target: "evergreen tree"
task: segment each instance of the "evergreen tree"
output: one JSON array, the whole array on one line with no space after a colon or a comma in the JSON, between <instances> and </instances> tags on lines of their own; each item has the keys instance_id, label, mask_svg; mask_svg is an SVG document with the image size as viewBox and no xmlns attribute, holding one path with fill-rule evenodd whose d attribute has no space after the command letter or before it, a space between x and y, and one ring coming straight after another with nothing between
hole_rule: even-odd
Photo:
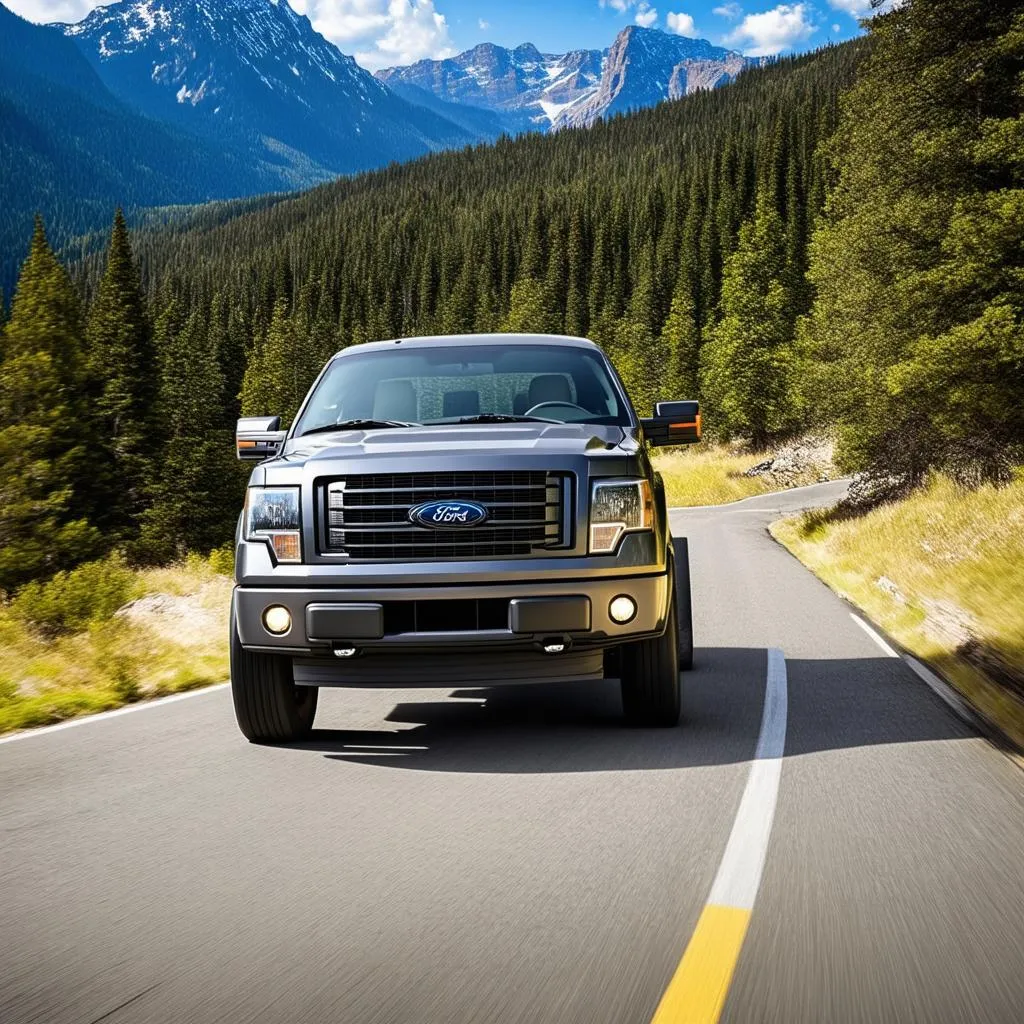
<instances>
[{"instance_id":1,"label":"evergreen tree","mask_svg":"<svg viewBox=\"0 0 1024 1024\"><path fill-rule=\"evenodd\" d=\"M104 483L99 489L95 521L121 536L133 528L143 505L145 480L154 432L153 410L155 371L152 332L139 274L132 251L123 214L120 209L116 212L107 255L107 265L88 316L86 331L89 373L99 442L109 462Z\"/></svg>"},{"instance_id":2,"label":"evergreen tree","mask_svg":"<svg viewBox=\"0 0 1024 1024\"><path fill-rule=\"evenodd\" d=\"M150 505L142 515L143 528L139 548L140 555L158 562L183 555L189 550L208 551L230 539L242 500L244 480L233 452L233 431L223 426L224 378L206 325L204 311L196 310L186 319L177 301L165 310L156 323L156 341L160 362L158 408L164 445L153 467L149 490Z\"/></svg>"},{"instance_id":3,"label":"evergreen tree","mask_svg":"<svg viewBox=\"0 0 1024 1024\"><path fill-rule=\"evenodd\" d=\"M684 400L696 397L699 393L698 376L701 337L698 311L693 296L687 267L682 267L672 299L670 310L661 333L661 347L667 358L665 377L666 386L665 397L669 400Z\"/></svg>"},{"instance_id":4,"label":"evergreen tree","mask_svg":"<svg viewBox=\"0 0 1024 1024\"><path fill-rule=\"evenodd\" d=\"M322 365L319 354L312 351L289 316L286 302L280 298L275 304L266 338L260 346L253 351L243 379L241 404L243 415L280 415L285 423L290 423Z\"/></svg>"},{"instance_id":5,"label":"evergreen tree","mask_svg":"<svg viewBox=\"0 0 1024 1024\"><path fill-rule=\"evenodd\" d=\"M785 239L780 214L767 199L760 200L755 217L741 227L736 251L725 261L720 318L700 352L702 390L720 433L748 436L756 447L764 447L772 437L792 427L795 413L792 391L795 358L792 342L792 316L784 283L785 269Z\"/></svg>"},{"instance_id":6,"label":"evergreen tree","mask_svg":"<svg viewBox=\"0 0 1024 1024\"><path fill-rule=\"evenodd\" d=\"M1024 441L1024 162L1021 157L1024 134L1024 13L1018 4L996 4L981 0L914 0L872 21L872 49L857 83L844 102L841 126L829 148L839 177L812 245L810 276L818 292L805 332L819 370L813 376L808 394L825 417L843 424L841 455L850 468L878 465L919 481L932 466L951 469L966 478L1005 478Z\"/></svg>"},{"instance_id":7,"label":"evergreen tree","mask_svg":"<svg viewBox=\"0 0 1024 1024\"><path fill-rule=\"evenodd\" d=\"M9 322L4 326L0 368L0 476L0 590L10 591L21 584L84 560L99 551L101 536L87 521L85 495L89 471L89 440L83 347L84 328L80 303L68 277L49 246L41 219L37 216L30 251L19 278Z\"/></svg>"},{"instance_id":8,"label":"evergreen tree","mask_svg":"<svg viewBox=\"0 0 1024 1024\"><path fill-rule=\"evenodd\" d=\"M557 331L557 315L553 309L550 296L544 282L528 277L516 282L512 289L509 310L500 330L515 333L552 333Z\"/></svg>"}]
</instances>

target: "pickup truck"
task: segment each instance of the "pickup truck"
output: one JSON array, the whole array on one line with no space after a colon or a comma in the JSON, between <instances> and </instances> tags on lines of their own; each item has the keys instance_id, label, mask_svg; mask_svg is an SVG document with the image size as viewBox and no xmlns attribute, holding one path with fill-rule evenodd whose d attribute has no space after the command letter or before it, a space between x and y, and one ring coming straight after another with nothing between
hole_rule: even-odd
<instances>
[{"instance_id":1,"label":"pickup truck","mask_svg":"<svg viewBox=\"0 0 1024 1024\"><path fill-rule=\"evenodd\" d=\"M350 346L327 362L286 432L277 417L241 419L236 438L238 458L255 461L238 530L230 631L232 694L239 729L253 743L298 741L312 729L320 687L455 687L620 679L625 719L636 726L671 727L680 719L680 669L690 668L693 648L688 556L685 541L671 539L662 480L650 462L648 446L689 444L701 439L697 402L661 402L651 418L639 419L608 357L590 340L560 336L496 334L414 338Z\"/></svg>"}]
</instances>

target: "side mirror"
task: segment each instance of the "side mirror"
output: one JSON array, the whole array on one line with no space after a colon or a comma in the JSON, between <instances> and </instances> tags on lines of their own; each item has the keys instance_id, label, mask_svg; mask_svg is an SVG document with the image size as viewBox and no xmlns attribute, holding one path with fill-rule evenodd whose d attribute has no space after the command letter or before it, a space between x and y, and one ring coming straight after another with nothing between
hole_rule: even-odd
<instances>
[{"instance_id":1,"label":"side mirror","mask_svg":"<svg viewBox=\"0 0 1024 1024\"><path fill-rule=\"evenodd\" d=\"M236 434L236 450L238 459L244 461L262 461L279 453L286 436L286 431L280 429L280 416L242 418L237 421Z\"/></svg>"},{"instance_id":2,"label":"side mirror","mask_svg":"<svg viewBox=\"0 0 1024 1024\"><path fill-rule=\"evenodd\" d=\"M701 418L699 401L678 401L674 402L660 402L655 405L655 417L640 419L646 440L654 446L663 446L693 444L701 441Z\"/></svg>"}]
</instances>

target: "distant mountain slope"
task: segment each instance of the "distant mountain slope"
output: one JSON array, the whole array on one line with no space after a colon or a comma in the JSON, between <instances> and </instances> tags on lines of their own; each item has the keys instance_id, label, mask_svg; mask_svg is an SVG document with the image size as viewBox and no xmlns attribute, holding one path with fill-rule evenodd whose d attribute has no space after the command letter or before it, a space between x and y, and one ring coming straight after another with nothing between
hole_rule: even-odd
<instances>
[{"instance_id":1,"label":"distant mountain slope","mask_svg":"<svg viewBox=\"0 0 1024 1024\"><path fill-rule=\"evenodd\" d=\"M448 102L490 110L499 114L512 131L586 125L608 115L649 106L731 81L745 68L758 62L703 40L690 39L632 25L621 31L608 51L580 50L562 54L542 54L528 42L511 50L487 43L446 60L425 60L409 66L383 69L376 76L391 86L414 86Z\"/></svg>"},{"instance_id":2,"label":"distant mountain slope","mask_svg":"<svg viewBox=\"0 0 1024 1024\"><path fill-rule=\"evenodd\" d=\"M602 117L652 106L667 99L674 99L704 89L714 88L732 81L745 68L762 62L745 57L740 53L715 46L705 40L687 38L637 26L630 26L619 33L605 57L600 85L585 101L567 110L560 123L566 125L588 125Z\"/></svg>"},{"instance_id":3,"label":"distant mountain slope","mask_svg":"<svg viewBox=\"0 0 1024 1024\"><path fill-rule=\"evenodd\" d=\"M51 29L29 23L0 5L0 230L0 287L9 290L15 268L27 249L34 212L43 212L56 242L109 224L115 205L138 206L202 202L212 198L241 196L281 187L276 174L247 164L234 154L130 110L108 90L74 44Z\"/></svg>"},{"instance_id":4,"label":"distant mountain slope","mask_svg":"<svg viewBox=\"0 0 1024 1024\"><path fill-rule=\"evenodd\" d=\"M380 80L395 87L401 85L414 86L448 102L491 110L501 115L506 125L513 131L548 128L562 109L592 93L597 88L601 75L602 53L597 50L581 50L562 55L542 54L529 42L511 50L485 42L455 57L442 60L423 60L407 67L387 68L376 73Z\"/></svg>"},{"instance_id":5,"label":"distant mountain slope","mask_svg":"<svg viewBox=\"0 0 1024 1024\"><path fill-rule=\"evenodd\" d=\"M277 172L281 187L293 187L475 141L478 136L432 112L400 99L319 34L283 0L124 0L96 9L79 24L63 26L63 31L78 44L108 88L117 96L147 114L248 154L253 164L264 163Z\"/></svg>"}]
</instances>

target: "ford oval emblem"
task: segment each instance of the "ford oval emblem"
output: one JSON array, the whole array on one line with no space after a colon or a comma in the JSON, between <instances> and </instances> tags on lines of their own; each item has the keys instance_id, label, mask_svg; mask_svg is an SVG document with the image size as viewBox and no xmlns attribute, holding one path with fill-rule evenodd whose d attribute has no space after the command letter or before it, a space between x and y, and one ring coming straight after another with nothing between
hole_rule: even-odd
<instances>
[{"instance_id":1,"label":"ford oval emblem","mask_svg":"<svg viewBox=\"0 0 1024 1024\"><path fill-rule=\"evenodd\" d=\"M446 500L423 503L411 509L408 515L411 521L425 527L439 529L474 527L483 523L489 517L487 508L475 502L459 500Z\"/></svg>"}]
</instances>

